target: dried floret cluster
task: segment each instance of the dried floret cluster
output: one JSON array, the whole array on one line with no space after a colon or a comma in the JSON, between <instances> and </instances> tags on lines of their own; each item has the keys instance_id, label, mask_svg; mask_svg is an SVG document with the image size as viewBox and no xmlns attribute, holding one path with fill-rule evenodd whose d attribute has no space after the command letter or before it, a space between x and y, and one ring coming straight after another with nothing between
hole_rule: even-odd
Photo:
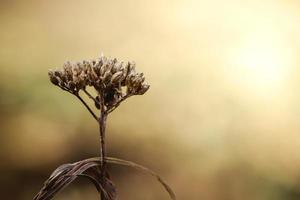
<instances>
[{"instance_id":1,"label":"dried floret cluster","mask_svg":"<svg viewBox=\"0 0 300 200\"><path fill-rule=\"evenodd\" d=\"M131 62L123 63L125 62L119 62L116 58L110 59L104 56L100 56L98 59L92 60L85 60L81 62L74 63L68 62L65 63L62 70L50 70L48 74L52 83L58 86L64 90L66 90L74 94L78 94L80 90L85 90L86 86L91 86L95 88L99 94L103 96L105 106L111 106L116 104L126 97L126 98L133 95L142 95L149 89L149 85L145 82L145 78L143 73L137 73L135 70L135 63Z\"/></svg>"}]
</instances>

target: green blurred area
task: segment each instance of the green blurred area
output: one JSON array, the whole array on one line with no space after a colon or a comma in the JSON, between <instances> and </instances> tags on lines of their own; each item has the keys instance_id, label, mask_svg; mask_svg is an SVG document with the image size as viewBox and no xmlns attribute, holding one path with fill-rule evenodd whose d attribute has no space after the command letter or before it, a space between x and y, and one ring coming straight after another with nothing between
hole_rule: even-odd
<instances>
[{"instance_id":1,"label":"green blurred area","mask_svg":"<svg viewBox=\"0 0 300 200\"><path fill-rule=\"evenodd\" d=\"M209 1L139 1L135 0L123 1L75 1L65 0L41 1L1 0L0 5L0 140L1 175L0 182L1 199L25 200L33 198L49 175L58 165L98 155L99 141L97 125L77 99L50 84L47 75L48 69L59 67L67 60L76 61L98 57L102 51L107 56L136 62L138 71L144 72L151 89L144 95L130 98L109 116L107 135L108 154L145 165L157 172L171 185L180 200L206 200L291 200L300 199L300 134L300 123L299 58L300 42L299 35L300 5L298 1L257 1L217 0ZM152 178L130 169L111 166L111 174L118 188L120 199L168 199L167 195ZM242 65L248 60L234 66L228 53L234 50L233 57L239 57L239 46L251 40L258 51L277 49L270 56L274 63L263 63L270 68L255 68L255 73ZM96 191L85 179L80 179L57 196L57 200L98 199ZM271 46L263 45L265 38L270 38ZM278 56L282 55L284 62L278 64ZM273 82L270 78L283 76Z\"/></svg>"}]
</instances>

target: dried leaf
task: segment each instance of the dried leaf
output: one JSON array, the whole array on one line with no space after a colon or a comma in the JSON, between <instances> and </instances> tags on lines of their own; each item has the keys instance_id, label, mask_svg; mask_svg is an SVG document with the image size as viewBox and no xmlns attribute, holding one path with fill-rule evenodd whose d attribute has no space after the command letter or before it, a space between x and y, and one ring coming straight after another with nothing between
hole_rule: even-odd
<instances>
[{"instance_id":1,"label":"dried leaf","mask_svg":"<svg viewBox=\"0 0 300 200\"><path fill-rule=\"evenodd\" d=\"M100 165L100 162L90 160L86 159L88 160L84 160L71 164L66 164L62 165L55 170L44 184L43 188L40 191L34 198L34 200L49 200L53 198L56 194L67 186L75 180L79 176L84 176L89 178L93 182L97 189L100 194L100 189L104 194L107 200L115 200L117 196L116 189L112 189L113 185L111 180L106 175L103 182L100 175L101 173L100 168L96 167Z\"/></svg>"},{"instance_id":2,"label":"dried leaf","mask_svg":"<svg viewBox=\"0 0 300 200\"><path fill-rule=\"evenodd\" d=\"M168 193L170 197L172 200L176 200L176 198L175 194L169 185L157 174L151 170L143 166L133 162L117 158L110 157L106 157L105 160L107 163L126 166L132 167L136 169L147 173L156 178L157 180L164 188ZM95 162L101 163L99 157L97 157L88 159L87 160Z\"/></svg>"},{"instance_id":3,"label":"dried leaf","mask_svg":"<svg viewBox=\"0 0 300 200\"><path fill-rule=\"evenodd\" d=\"M101 176L102 178L101 170L98 165L94 167L90 168L84 172L84 175L86 175L94 179L93 181L90 179L92 182L96 181L97 183L97 187L94 182L94 184L99 192L100 192L101 189L107 199L109 200L113 200L117 199L117 192L116 187L112 181L111 181L109 173L105 171L104 177L105 179L103 182ZM100 190L98 190L99 187Z\"/></svg>"},{"instance_id":4,"label":"dried leaf","mask_svg":"<svg viewBox=\"0 0 300 200\"><path fill-rule=\"evenodd\" d=\"M164 188L168 193L170 197L172 200L176 200L176 198L175 194L167 183L157 174L151 170L143 166L130 161L125 160L111 157L106 157L106 162L109 163L114 164L127 166L135 168L135 169L143 171L153 176L157 179L159 183L161 183ZM96 158L94 159L98 159L100 158Z\"/></svg>"},{"instance_id":5,"label":"dried leaf","mask_svg":"<svg viewBox=\"0 0 300 200\"><path fill-rule=\"evenodd\" d=\"M77 162L72 164L66 164L62 165L56 169L45 183L43 187L40 191L34 198L34 200L49 200L53 198L56 194L67 186L75 180L79 176L85 177L89 179L95 186L99 193L102 191L106 200L117 200L117 195L116 188L114 184L111 180L108 173L104 171L104 179L102 179L101 168L98 166L101 166L101 160L99 157L95 157ZM141 165L137 164L133 162L111 157L106 157L105 160L108 163L119 165L128 166L145 172L156 178L168 193L172 200L176 200L176 196L168 184L157 174L151 170Z\"/></svg>"}]
</instances>

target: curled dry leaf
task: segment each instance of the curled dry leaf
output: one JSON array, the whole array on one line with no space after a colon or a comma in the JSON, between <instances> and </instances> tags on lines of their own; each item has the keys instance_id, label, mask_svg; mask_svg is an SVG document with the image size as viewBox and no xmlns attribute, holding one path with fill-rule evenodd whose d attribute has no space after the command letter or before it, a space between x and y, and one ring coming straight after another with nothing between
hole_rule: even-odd
<instances>
[{"instance_id":1,"label":"curled dry leaf","mask_svg":"<svg viewBox=\"0 0 300 200\"><path fill-rule=\"evenodd\" d=\"M104 180L101 176L101 171L99 167L100 163L96 161L87 160L83 160L78 162L70 164L64 164L57 168L50 176L42 188L39 192L34 198L34 200L48 200L52 199L55 195L66 187L74 181L77 177L81 176L89 178L95 186L99 193L99 195L102 191L104 195L107 200L117 200L117 194L116 189L113 183L109 178L109 174L105 173Z\"/></svg>"},{"instance_id":2,"label":"curled dry leaf","mask_svg":"<svg viewBox=\"0 0 300 200\"><path fill-rule=\"evenodd\" d=\"M162 185L169 195L172 200L176 200L176 198L175 194L169 185L157 174L151 170L150 169L138 164L134 163L134 162L121 159L111 157L107 157L106 160L106 162L113 164L121 165L126 166L132 167L136 169L147 173L156 178L158 182ZM96 159L98 158L93 158Z\"/></svg>"},{"instance_id":3,"label":"curled dry leaf","mask_svg":"<svg viewBox=\"0 0 300 200\"><path fill-rule=\"evenodd\" d=\"M116 187L112 181L111 181L109 173L106 170L104 173L104 180L102 180L102 176L100 166L94 166L96 167L92 167L85 171L81 176L86 177L94 184L96 188L100 195L101 191L102 191L106 199L111 200L117 199L117 192Z\"/></svg>"},{"instance_id":4,"label":"curled dry leaf","mask_svg":"<svg viewBox=\"0 0 300 200\"><path fill-rule=\"evenodd\" d=\"M95 157L70 164L66 164L62 165L56 169L45 183L43 187L40 191L35 197L34 200L50 200L60 191L75 180L76 178L80 176L88 178L94 184L96 188L99 193L102 191L106 199L111 200L117 200L117 195L116 188L109 176L107 172L105 172L105 178L106 179L102 180L101 175L101 160L99 157ZM143 171L155 177L168 193L172 200L176 200L176 196L168 184L157 174L151 170L141 165L137 164L133 162L111 157L106 157L105 160L107 163L126 166L132 167L138 170Z\"/></svg>"}]
</instances>

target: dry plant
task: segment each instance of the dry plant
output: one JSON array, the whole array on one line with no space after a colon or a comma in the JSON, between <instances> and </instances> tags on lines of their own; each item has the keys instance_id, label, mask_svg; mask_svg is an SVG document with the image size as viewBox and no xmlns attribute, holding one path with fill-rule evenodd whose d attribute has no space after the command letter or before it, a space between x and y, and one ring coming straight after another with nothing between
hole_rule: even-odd
<instances>
[{"instance_id":1,"label":"dry plant","mask_svg":"<svg viewBox=\"0 0 300 200\"><path fill-rule=\"evenodd\" d=\"M137 73L135 70L135 63L131 62L124 63L120 62L116 59L110 59L101 55L98 59L74 63L68 62L64 64L63 69L50 70L48 74L52 83L65 91L69 92L81 101L99 125L100 139L100 157L91 158L80 161L74 163L64 164L58 167L45 182L43 187L34 198L34 200L50 200L60 191L66 187L78 177L86 177L94 184L100 196L101 200L113 200L117 199L117 195L116 188L110 177L106 166L107 163L132 167L139 170L146 172L155 177L168 193L173 200L176 199L175 194L167 184L163 181L161 177L149 169L145 167L132 162L116 158L106 157L105 136L105 132L107 116L119 106L122 101L134 95L143 95L149 89L149 85L145 83L145 79L143 73ZM87 95L91 100L99 112L98 117L82 97L81 94ZM93 88L97 95L92 95L87 89L89 87Z\"/></svg>"}]
</instances>

